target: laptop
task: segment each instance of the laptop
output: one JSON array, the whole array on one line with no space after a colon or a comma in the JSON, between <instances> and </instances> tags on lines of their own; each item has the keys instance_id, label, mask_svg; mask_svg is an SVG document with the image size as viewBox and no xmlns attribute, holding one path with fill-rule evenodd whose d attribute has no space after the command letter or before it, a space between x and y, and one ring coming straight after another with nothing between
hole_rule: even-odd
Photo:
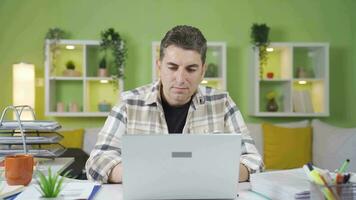
<instances>
[{"instance_id":1,"label":"laptop","mask_svg":"<svg viewBox=\"0 0 356 200\"><path fill-rule=\"evenodd\" d=\"M123 136L122 156L123 168L123 195L125 200L150 199L235 199L237 196L237 187L239 175L239 162L241 151L241 134L171 134L169 135L127 135Z\"/></svg>"}]
</instances>

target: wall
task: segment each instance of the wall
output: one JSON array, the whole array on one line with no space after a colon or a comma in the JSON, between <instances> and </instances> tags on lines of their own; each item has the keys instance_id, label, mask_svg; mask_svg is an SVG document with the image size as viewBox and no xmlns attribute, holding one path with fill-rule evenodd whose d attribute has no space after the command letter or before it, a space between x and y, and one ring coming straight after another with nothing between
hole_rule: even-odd
<instances>
[{"instance_id":1,"label":"wall","mask_svg":"<svg viewBox=\"0 0 356 200\"><path fill-rule=\"evenodd\" d=\"M300 0L296 1L276 0L263 1L259 0L134 0L127 1L121 0L107 0L103 1L89 0L63 0L59 1L41 0L0 0L0 109L12 103L12 74L11 67L13 63L25 61L36 65L36 77L43 80L44 68L43 64L44 58L43 47L45 34L50 27L59 27L71 33L71 39L99 39L99 32L109 27L113 27L120 32L127 42L129 51L129 57L125 71L126 75L125 89L130 89L143 84L149 83L151 78L151 41L161 39L166 31L177 24L187 24L198 26L210 41L226 41L228 48L228 81L228 90L241 109L247 121L253 122L264 120L275 122L295 120L301 118L256 118L248 116L248 48L250 44L250 28L253 22L266 22L271 28L270 41L330 42L330 106L331 116L321 119L336 125L348 127L356 124L355 93L356 78L354 78L356 61L356 41L355 37L356 27L354 20L356 16L351 8L355 7L356 3L351 0ZM67 127L90 127L101 126L104 122L105 118L54 118ZM36 88L36 111L39 118L45 118L44 113L44 87L39 85Z\"/></svg>"}]
</instances>

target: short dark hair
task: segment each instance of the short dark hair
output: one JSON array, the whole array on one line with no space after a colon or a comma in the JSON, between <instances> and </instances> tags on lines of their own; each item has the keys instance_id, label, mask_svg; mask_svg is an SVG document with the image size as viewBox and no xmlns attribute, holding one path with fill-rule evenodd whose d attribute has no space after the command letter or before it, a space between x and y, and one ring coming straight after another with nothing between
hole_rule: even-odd
<instances>
[{"instance_id":1,"label":"short dark hair","mask_svg":"<svg viewBox=\"0 0 356 200\"><path fill-rule=\"evenodd\" d=\"M164 51L168 46L172 45L188 50L193 50L197 52L201 55L201 59L203 64L205 63L207 47L207 42L204 36L198 28L186 25L178 25L173 28L167 32L163 39L161 40L160 49L160 60L162 60L164 56Z\"/></svg>"}]
</instances>

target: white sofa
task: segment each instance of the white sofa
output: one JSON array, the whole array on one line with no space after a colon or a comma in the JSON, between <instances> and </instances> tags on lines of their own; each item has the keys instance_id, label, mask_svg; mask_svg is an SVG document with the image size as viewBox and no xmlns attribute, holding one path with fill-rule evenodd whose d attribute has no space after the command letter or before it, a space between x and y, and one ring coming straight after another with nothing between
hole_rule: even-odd
<instances>
[{"instance_id":1,"label":"white sofa","mask_svg":"<svg viewBox=\"0 0 356 200\"><path fill-rule=\"evenodd\" d=\"M305 127L311 125L313 129L313 136L312 153L313 164L318 167L328 169L332 171L339 167L347 157L351 160L349 167L350 171L356 172L356 128L344 128L336 127L315 119L310 122L308 120L304 120L296 122L276 124L285 127ZM87 128L85 131L83 145L83 150L89 155L96 142L98 132L100 131L100 128ZM247 123L251 135L255 142L257 148L263 157L263 136L261 124L251 123Z\"/></svg>"},{"instance_id":2,"label":"white sofa","mask_svg":"<svg viewBox=\"0 0 356 200\"><path fill-rule=\"evenodd\" d=\"M342 128L330 125L319 120L315 119L310 122L306 120L296 122L276 124L274 125L293 128L300 127L305 127L310 125L313 129L312 150L312 161L315 166L333 171L339 167L347 158L351 160L349 167L349 171L356 172L356 128ZM263 157L263 136L261 124L247 123L251 136L255 141L256 147L259 151Z\"/></svg>"}]
</instances>

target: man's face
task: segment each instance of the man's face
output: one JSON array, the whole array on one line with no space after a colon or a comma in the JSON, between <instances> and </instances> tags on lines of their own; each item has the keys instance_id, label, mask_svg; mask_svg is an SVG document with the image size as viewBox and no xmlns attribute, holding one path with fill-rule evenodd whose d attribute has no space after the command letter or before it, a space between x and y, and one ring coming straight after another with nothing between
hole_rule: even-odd
<instances>
[{"instance_id":1,"label":"man's face","mask_svg":"<svg viewBox=\"0 0 356 200\"><path fill-rule=\"evenodd\" d=\"M191 50L186 50L181 48L174 45L169 45L164 51L164 56L161 62L159 59L157 62L157 67L159 71L159 75L161 80L163 92L163 96L170 106L179 106L184 104L190 101L191 97L196 91L200 82L201 82L204 77L205 71L205 65L203 65L201 60L201 56L198 52Z\"/></svg>"}]
</instances>

